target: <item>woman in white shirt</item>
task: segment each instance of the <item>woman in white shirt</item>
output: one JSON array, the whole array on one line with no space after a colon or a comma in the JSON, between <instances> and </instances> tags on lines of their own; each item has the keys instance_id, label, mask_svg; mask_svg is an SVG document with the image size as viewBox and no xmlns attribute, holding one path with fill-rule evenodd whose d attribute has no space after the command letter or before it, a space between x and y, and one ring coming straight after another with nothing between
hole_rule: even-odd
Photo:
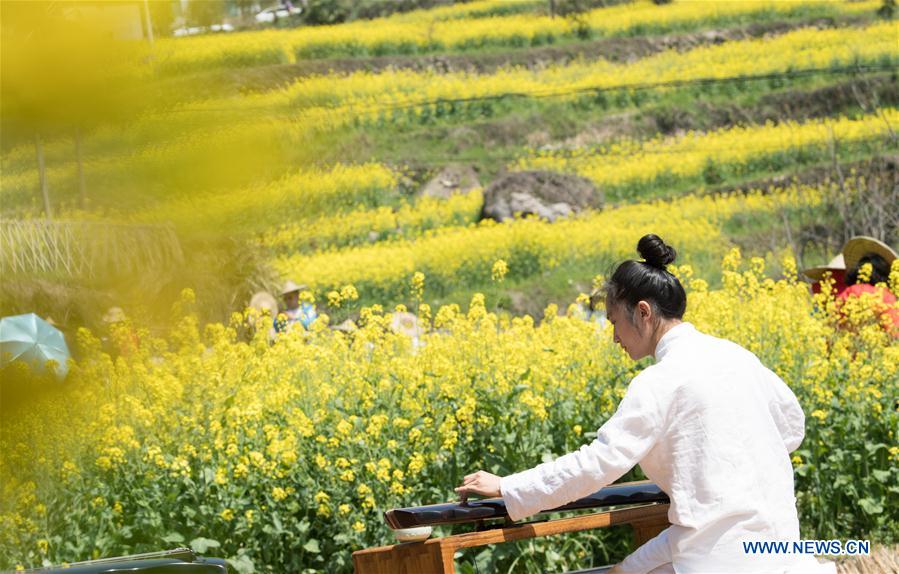
<instances>
[{"instance_id":1,"label":"woman in white shirt","mask_svg":"<svg viewBox=\"0 0 899 574\"><path fill-rule=\"evenodd\" d=\"M792 541L800 539L790 453L798 447L804 437L804 415L796 398L783 381L748 351L734 343L704 334L682 320L687 297L678 279L665 269L676 258L676 251L654 235L641 237L637 248L644 261L624 261L616 269L604 288L607 317L614 327L614 339L635 360L652 355L656 363L635 376L614 415L599 429L595 440L576 451L526 471L502 477L481 471L468 475L456 490L461 495L502 496L513 521L587 496L619 478L636 465L671 498L670 527L628 556L611 573L754 573L835 572L834 564L819 564L812 556L795 554L754 554L745 552L743 542Z\"/></svg>"}]
</instances>

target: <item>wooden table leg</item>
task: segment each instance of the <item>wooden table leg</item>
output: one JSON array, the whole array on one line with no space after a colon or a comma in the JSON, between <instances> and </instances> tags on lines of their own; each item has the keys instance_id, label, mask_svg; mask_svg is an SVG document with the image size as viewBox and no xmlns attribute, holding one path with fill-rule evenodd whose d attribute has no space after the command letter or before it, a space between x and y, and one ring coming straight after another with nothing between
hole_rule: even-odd
<instances>
[{"instance_id":1,"label":"wooden table leg","mask_svg":"<svg viewBox=\"0 0 899 574\"><path fill-rule=\"evenodd\" d=\"M643 521L637 521L632 524L634 532L635 548L642 545L659 534L670 525L666 515L655 517L651 519Z\"/></svg>"},{"instance_id":2,"label":"wooden table leg","mask_svg":"<svg viewBox=\"0 0 899 574\"><path fill-rule=\"evenodd\" d=\"M433 539L422 543L414 543L400 544L388 547L372 548L353 553L354 568L356 574L455 574L455 568L454 557L455 549L452 544L445 543L442 539Z\"/></svg>"}]
</instances>

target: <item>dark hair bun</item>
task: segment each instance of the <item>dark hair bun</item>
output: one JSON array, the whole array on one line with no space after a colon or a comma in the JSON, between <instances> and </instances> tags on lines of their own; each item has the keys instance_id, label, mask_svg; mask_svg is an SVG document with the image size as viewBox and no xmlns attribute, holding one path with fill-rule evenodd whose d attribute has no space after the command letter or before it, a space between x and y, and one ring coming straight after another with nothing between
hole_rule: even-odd
<instances>
[{"instance_id":1,"label":"dark hair bun","mask_svg":"<svg viewBox=\"0 0 899 574\"><path fill-rule=\"evenodd\" d=\"M641 256L648 265L664 270L666 266L674 261L676 257L676 252L674 248L664 243L662 239L656 235L652 234L647 234L639 240L637 248Z\"/></svg>"}]
</instances>

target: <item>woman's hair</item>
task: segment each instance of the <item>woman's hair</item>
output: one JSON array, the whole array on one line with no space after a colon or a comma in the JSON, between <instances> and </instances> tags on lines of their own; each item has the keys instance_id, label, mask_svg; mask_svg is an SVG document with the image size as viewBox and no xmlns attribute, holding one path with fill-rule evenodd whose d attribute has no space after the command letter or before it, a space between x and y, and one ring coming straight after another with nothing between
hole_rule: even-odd
<instances>
[{"instance_id":1,"label":"woman's hair","mask_svg":"<svg viewBox=\"0 0 899 574\"><path fill-rule=\"evenodd\" d=\"M858 283L867 283L873 285L880 283L885 283L889 281L890 267L885 258L875 253L868 253L861 258L855 267L846 274L845 283L848 286L854 285ZM872 267L870 279L866 281L859 281L859 272L861 267L866 263L870 263Z\"/></svg>"},{"instance_id":2,"label":"woman's hair","mask_svg":"<svg viewBox=\"0 0 899 574\"><path fill-rule=\"evenodd\" d=\"M686 309L686 293L680 282L674 275L667 271L666 266L676 259L676 251L655 234L647 234L638 241L637 249L644 261L627 260L619 264L598 295L604 296L607 308L613 305L624 305L630 316L639 301L644 300L653 307L654 313L663 318L672 319L681 319Z\"/></svg>"}]
</instances>

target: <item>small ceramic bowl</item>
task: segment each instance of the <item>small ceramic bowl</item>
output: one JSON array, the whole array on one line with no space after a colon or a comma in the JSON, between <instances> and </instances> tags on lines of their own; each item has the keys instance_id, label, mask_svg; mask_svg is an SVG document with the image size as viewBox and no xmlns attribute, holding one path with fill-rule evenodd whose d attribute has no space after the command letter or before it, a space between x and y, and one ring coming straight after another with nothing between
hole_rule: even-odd
<instances>
[{"instance_id":1,"label":"small ceramic bowl","mask_svg":"<svg viewBox=\"0 0 899 574\"><path fill-rule=\"evenodd\" d=\"M420 526L422 527L417 527L402 529L397 529L393 531L397 540L400 542L416 542L425 540L430 537L433 530L431 526Z\"/></svg>"}]
</instances>

